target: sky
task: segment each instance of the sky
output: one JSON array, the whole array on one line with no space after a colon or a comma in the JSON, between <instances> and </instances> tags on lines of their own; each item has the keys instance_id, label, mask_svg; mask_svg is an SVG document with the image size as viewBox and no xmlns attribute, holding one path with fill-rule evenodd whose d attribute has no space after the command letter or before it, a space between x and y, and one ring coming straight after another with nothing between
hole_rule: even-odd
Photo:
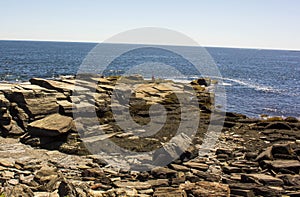
<instances>
[{"instance_id":1,"label":"sky","mask_svg":"<svg viewBox=\"0 0 300 197\"><path fill-rule=\"evenodd\" d=\"M249 48L286 49L300 50L300 0L294 0L200 0L122 0L25 0L0 0L0 40L35 40L89 42L101 42L119 33L132 29L144 27L157 27L166 28L180 32L195 40L202 46L211 46Z\"/></svg>"}]
</instances>

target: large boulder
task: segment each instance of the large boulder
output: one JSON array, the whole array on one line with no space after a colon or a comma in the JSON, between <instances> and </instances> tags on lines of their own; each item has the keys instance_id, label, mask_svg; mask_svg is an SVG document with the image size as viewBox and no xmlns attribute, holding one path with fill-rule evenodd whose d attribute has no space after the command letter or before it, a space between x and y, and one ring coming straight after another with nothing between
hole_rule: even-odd
<instances>
[{"instance_id":1,"label":"large boulder","mask_svg":"<svg viewBox=\"0 0 300 197\"><path fill-rule=\"evenodd\" d=\"M28 131L30 135L37 136L57 136L66 133L71 130L74 124L73 123L73 119L70 117L65 116L58 114L53 114L41 119L33 122L28 125Z\"/></svg>"},{"instance_id":2,"label":"large boulder","mask_svg":"<svg viewBox=\"0 0 300 197\"><path fill-rule=\"evenodd\" d=\"M49 114L57 113L59 111L59 107L56 101L56 92L54 91L46 92L31 90L16 90L11 93L7 95L10 101L13 102L17 103L18 107L19 107L24 110L24 112L28 115L31 120L34 120L45 116Z\"/></svg>"}]
</instances>

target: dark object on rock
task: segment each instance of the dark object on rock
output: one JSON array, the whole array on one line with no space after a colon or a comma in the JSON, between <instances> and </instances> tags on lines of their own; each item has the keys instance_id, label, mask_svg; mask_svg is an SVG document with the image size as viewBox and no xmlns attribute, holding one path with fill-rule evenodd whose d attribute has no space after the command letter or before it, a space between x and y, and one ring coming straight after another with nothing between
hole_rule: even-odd
<instances>
[{"instance_id":1,"label":"dark object on rock","mask_svg":"<svg viewBox=\"0 0 300 197\"><path fill-rule=\"evenodd\" d=\"M71 197L72 196L76 197L74 196L78 196L75 188L74 185L73 185L65 180L63 180L60 184L58 188L58 192L59 196L64 196L62 197L69 196Z\"/></svg>"},{"instance_id":2,"label":"dark object on rock","mask_svg":"<svg viewBox=\"0 0 300 197\"><path fill-rule=\"evenodd\" d=\"M287 117L285 120L286 122L295 123L299 122L299 120L297 118L293 117Z\"/></svg>"},{"instance_id":3,"label":"dark object on rock","mask_svg":"<svg viewBox=\"0 0 300 197\"><path fill-rule=\"evenodd\" d=\"M264 128L267 129L272 129L287 130L291 130L291 128L288 124L280 122L273 122L275 123L271 123Z\"/></svg>"},{"instance_id":4,"label":"dark object on rock","mask_svg":"<svg viewBox=\"0 0 300 197\"><path fill-rule=\"evenodd\" d=\"M203 78L198 78L200 79L194 80L190 83L193 85L201 85L206 86L206 87L210 85L210 81L209 83L208 80Z\"/></svg>"}]
</instances>

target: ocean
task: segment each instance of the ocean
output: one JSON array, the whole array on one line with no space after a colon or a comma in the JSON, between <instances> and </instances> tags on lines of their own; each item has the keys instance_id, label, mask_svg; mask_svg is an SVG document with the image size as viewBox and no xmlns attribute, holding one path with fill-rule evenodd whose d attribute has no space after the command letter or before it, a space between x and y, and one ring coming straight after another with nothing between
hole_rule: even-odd
<instances>
[{"instance_id":1,"label":"ocean","mask_svg":"<svg viewBox=\"0 0 300 197\"><path fill-rule=\"evenodd\" d=\"M260 114L266 114L272 116L289 116L300 117L300 51L247 49L205 47L207 51L213 59L221 74L223 83L218 85L224 86L226 90L227 106L227 111L241 113L251 117L259 117ZM32 77L53 78L62 75L72 75L76 74L81 64L87 55L97 44L91 43L51 42L21 41L0 41L0 81L9 81L17 82L26 81ZM114 67L115 71L122 74L122 70L132 63L132 59L124 59L121 64ZM161 59L173 63L184 64L179 60L170 58L169 60L166 54L158 52L154 58ZM193 77L197 77L192 69L184 69L185 74ZM139 61L148 58L141 51L138 55ZM116 43L113 47L119 47Z\"/></svg>"}]
</instances>

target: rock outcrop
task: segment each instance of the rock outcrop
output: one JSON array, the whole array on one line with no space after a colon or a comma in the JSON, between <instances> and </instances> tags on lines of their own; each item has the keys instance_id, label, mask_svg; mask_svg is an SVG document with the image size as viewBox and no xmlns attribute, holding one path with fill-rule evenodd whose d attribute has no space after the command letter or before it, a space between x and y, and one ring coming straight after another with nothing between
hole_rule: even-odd
<instances>
[{"instance_id":1,"label":"rock outcrop","mask_svg":"<svg viewBox=\"0 0 300 197\"><path fill-rule=\"evenodd\" d=\"M145 81L139 76L102 78L98 76L91 76L87 82L81 78L76 79L64 77L58 80L32 79L30 84L0 84L0 133L4 137L0 137L0 195L9 196L143 196L267 196L300 196L300 122L295 118L286 118L252 119L240 114L227 112L222 130L214 147L199 156L198 153L209 124L218 125L219 112L213 108L214 97L209 88L211 81L203 79L193 81L192 86L168 81ZM188 118L193 110L200 110L199 123L194 136L180 135L153 156L153 160L161 158L174 161L167 165L146 171L134 171L123 167L121 162L119 168L113 167L107 159L118 161L119 155L108 157L90 154L91 148L108 139L122 147L139 152L155 150L174 136L182 117ZM151 107L156 104L162 105L166 110L166 120L159 132L146 136L144 130L127 123L128 116L122 116L126 107L135 123L143 126L152 121L160 123L162 119L156 119L160 113L159 108ZM180 109L179 98L181 90L193 101L186 111ZM140 163L144 158L129 157L128 162ZM210 120L212 110L218 119ZM113 94L119 102L115 102L111 99ZM115 119L116 114L121 115L117 123ZM84 94L92 89L94 94ZM193 98L192 90L196 92L196 98ZM73 121L77 121L76 128ZM100 124L95 126L94 121ZM101 135L97 131L102 131Z\"/></svg>"}]
</instances>

